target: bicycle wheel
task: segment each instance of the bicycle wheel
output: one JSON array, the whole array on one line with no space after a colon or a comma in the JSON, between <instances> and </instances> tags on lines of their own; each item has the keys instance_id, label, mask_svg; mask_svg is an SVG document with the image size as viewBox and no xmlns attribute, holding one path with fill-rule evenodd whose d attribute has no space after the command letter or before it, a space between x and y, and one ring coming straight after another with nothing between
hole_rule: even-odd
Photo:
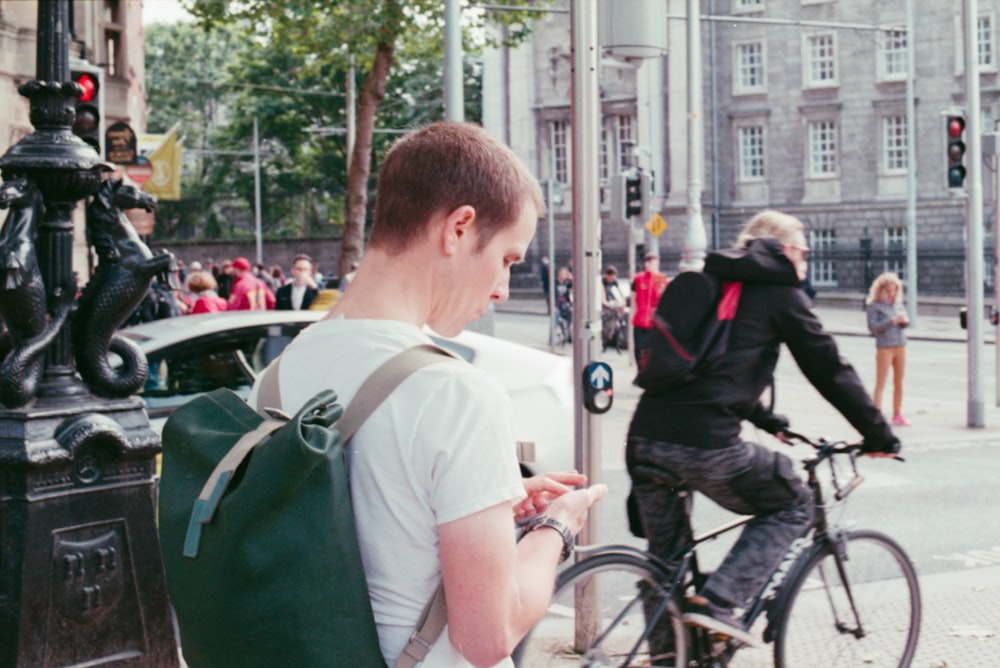
<instances>
[{"instance_id":1,"label":"bicycle wheel","mask_svg":"<svg viewBox=\"0 0 1000 668\"><path fill-rule=\"evenodd\" d=\"M610 552L592 556L566 569L557 580L555 592L547 613L520 645L514 655L515 663L519 668L543 668L565 666L600 668L635 666L685 666L685 646L682 641L675 649L673 637L685 638L685 629L675 604L666 600L668 575L662 569L641 556ZM593 593L595 603L590 612L577 610L577 591ZM654 621L651 631L647 632L646 612Z\"/></svg>"},{"instance_id":2,"label":"bicycle wheel","mask_svg":"<svg viewBox=\"0 0 1000 668\"><path fill-rule=\"evenodd\" d=\"M896 668L909 666L917 646L921 616L921 604L916 572L905 552L896 542L879 532L863 530L847 533L843 546L845 558L838 563L831 544L812 555L803 569L787 584L789 590L779 617L775 647L775 664L777 668L800 668L804 666Z\"/></svg>"}]
</instances>

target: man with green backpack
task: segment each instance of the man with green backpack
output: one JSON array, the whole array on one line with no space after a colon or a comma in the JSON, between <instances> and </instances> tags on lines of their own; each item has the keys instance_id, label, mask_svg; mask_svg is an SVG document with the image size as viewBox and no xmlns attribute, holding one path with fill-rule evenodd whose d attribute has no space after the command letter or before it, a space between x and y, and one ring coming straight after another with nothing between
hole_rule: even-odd
<instances>
[{"instance_id":1,"label":"man with green backpack","mask_svg":"<svg viewBox=\"0 0 1000 668\"><path fill-rule=\"evenodd\" d=\"M446 359L413 370L360 424L346 449L357 537L382 656L389 667L401 658L425 667L510 666L511 651L548 608L558 563L568 557L589 510L607 491L603 484L585 488L586 478L572 471L522 480L516 457L509 398L499 382L465 361ZM507 299L511 266L524 260L542 204L537 182L507 147L473 125L446 122L430 125L398 140L381 165L372 229L365 257L350 287L325 318L301 333L259 380L248 402L299 417L324 390L333 389L348 412L361 384L386 362L403 352L432 344L425 330L452 337L486 311L490 302ZM426 604L443 584L447 624L440 636L409 643ZM281 404L259 397L275 379ZM518 542L514 519L535 516ZM333 634L342 629L336 619L312 625ZM329 657L328 666L347 665L342 657ZM289 568L305 554L287 553ZM269 446L264 442L252 458L262 457ZM210 536L206 525L201 549Z\"/></svg>"}]
</instances>

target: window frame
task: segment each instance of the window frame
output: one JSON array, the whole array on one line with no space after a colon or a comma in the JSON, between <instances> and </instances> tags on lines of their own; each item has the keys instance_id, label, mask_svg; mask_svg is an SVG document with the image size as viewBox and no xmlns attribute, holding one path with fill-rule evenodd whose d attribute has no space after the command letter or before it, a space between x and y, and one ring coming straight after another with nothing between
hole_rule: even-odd
<instances>
[{"instance_id":1,"label":"window frame","mask_svg":"<svg viewBox=\"0 0 1000 668\"><path fill-rule=\"evenodd\" d=\"M905 81L908 75L908 35L906 30L885 30L880 33L880 39L878 51L878 80L883 81ZM901 70L891 70L888 63L897 61L901 64Z\"/></svg>"},{"instance_id":2,"label":"window frame","mask_svg":"<svg viewBox=\"0 0 1000 668\"><path fill-rule=\"evenodd\" d=\"M880 117L880 133L881 139L880 164L882 173L889 175L906 175L909 170L909 153L907 119L905 114L885 114ZM891 125L897 126L894 130Z\"/></svg>"},{"instance_id":3,"label":"window frame","mask_svg":"<svg viewBox=\"0 0 1000 668\"><path fill-rule=\"evenodd\" d=\"M766 49L766 42L762 39L751 39L733 43L733 95L759 94L767 92ZM758 46L756 67L745 58L744 48ZM759 80L757 85L746 85L744 74L756 75Z\"/></svg>"},{"instance_id":4,"label":"window frame","mask_svg":"<svg viewBox=\"0 0 1000 668\"><path fill-rule=\"evenodd\" d=\"M836 119L828 118L821 118L807 121L806 144L806 173L809 180L839 179L839 125ZM823 164L832 164L832 170L820 169ZM823 137L816 136L816 132L823 132ZM828 148L825 144L829 144L833 148Z\"/></svg>"},{"instance_id":5,"label":"window frame","mask_svg":"<svg viewBox=\"0 0 1000 668\"><path fill-rule=\"evenodd\" d=\"M570 184L570 125L569 121L564 119L557 119L549 121L550 152L550 168L553 172L552 178L565 186Z\"/></svg>"},{"instance_id":6,"label":"window frame","mask_svg":"<svg viewBox=\"0 0 1000 668\"><path fill-rule=\"evenodd\" d=\"M758 183L766 180L767 167L766 158L767 154L766 147L767 134L765 124L747 123L736 126L737 166L737 182L742 183ZM757 133L757 140L756 147L750 146L747 142L749 132ZM752 148L757 148L757 155L753 154ZM748 147L752 151L748 154Z\"/></svg>"},{"instance_id":7,"label":"window frame","mask_svg":"<svg viewBox=\"0 0 1000 668\"><path fill-rule=\"evenodd\" d=\"M802 35L803 65L803 87L809 89L834 88L840 86L838 57L839 51L838 41L836 32L830 31L806 33ZM818 39L829 39L828 47L831 52L828 58L817 57L814 45ZM828 65L832 75L828 78L814 78L813 74L817 69L821 71L825 69L824 64Z\"/></svg>"},{"instance_id":8,"label":"window frame","mask_svg":"<svg viewBox=\"0 0 1000 668\"><path fill-rule=\"evenodd\" d=\"M815 287L837 287L838 283L836 269L836 249L837 243L836 228L809 229L809 245L811 249L809 261L809 281Z\"/></svg>"}]
</instances>

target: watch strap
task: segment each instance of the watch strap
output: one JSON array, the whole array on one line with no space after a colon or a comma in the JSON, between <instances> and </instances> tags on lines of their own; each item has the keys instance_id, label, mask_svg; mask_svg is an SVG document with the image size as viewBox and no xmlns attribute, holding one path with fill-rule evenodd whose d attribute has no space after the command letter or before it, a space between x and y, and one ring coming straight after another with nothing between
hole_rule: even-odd
<instances>
[{"instance_id":1,"label":"watch strap","mask_svg":"<svg viewBox=\"0 0 1000 668\"><path fill-rule=\"evenodd\" d=\"M575 546L575 539L573 534L569 528L563 523L545 515L541 515L533 520L529 525L527 529L527 533L544 528L549 528L558 532L561 536L563 540L563 548L560 559L560 563L566 561L571 555Z\"/></svg>"}]
</instances>

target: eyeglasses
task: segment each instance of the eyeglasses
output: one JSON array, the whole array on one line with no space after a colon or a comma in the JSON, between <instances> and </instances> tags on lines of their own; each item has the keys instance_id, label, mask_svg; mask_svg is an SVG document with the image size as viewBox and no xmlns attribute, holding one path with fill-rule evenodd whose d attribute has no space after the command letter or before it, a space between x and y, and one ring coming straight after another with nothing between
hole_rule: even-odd
<instances>
[{"instance_id":1,"label":"eyeglasses","mask_svg":"<svg viewBox=\"0 0 1000 668\"><path fill-rule=\"evenodd\" d=\"M792 249L797 250L802 254L803 258L807 258L811 251L810 247L795 245L787 245L784 247Z\"/></svg>"}]
</instances>

